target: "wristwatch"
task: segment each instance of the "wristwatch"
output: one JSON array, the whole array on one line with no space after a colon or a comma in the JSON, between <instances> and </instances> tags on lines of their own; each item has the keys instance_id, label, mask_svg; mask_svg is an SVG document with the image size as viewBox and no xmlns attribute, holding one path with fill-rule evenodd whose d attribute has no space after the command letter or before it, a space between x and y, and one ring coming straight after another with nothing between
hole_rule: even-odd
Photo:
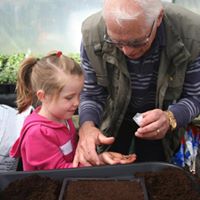
<instances>
[{"instance_id":1,"label":"wristwatch","mask_svg":"<svg viewBox=\"0 0 200 200\"><path fill-rule=\"evenodd\" d=\"M164 112L166 115L169 121L170 129L172 131L176 129L177 125L177 123L173 113L171 111L167 110L168 111L164 111Z\"/></svg>"}]
</instances>

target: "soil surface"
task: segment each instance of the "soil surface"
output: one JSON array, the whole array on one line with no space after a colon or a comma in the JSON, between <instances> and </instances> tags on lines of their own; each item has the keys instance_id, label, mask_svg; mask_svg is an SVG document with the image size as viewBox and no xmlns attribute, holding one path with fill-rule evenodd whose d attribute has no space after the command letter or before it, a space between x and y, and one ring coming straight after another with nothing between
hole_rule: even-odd
<instances>
[{"instance_id":1,"label":"soil surface","mask_svg":"<svg viewBox=\"0 0 200 200\"><path fill-rule=\"evenodd\" d=\"M183 170L178 169L174 168L167 168L162 171L158 172L151 172L137 173L136 176L139 177L144 177L148 195L149 196L149 200L200 200L200 183L199 178L196 177Z\"/></svg>"},{"instance_id":2,"label":"soil surface","mask_svg":"<svg viewBox=\"0 0 200 200\"><path fill-rule=\"evenodd\" d=\"M121 180L116 181L114 180L81 180L77 181L71 181L65 186L67 186L65 191L63 200L115 200L144 200L145 198L141 182L137 181Z\"/></svg>"},{"instance_id":3,"label":"soil surface","mask_svg":"<svg viewBox=\"0 0 200 200\"><path fill-rule=\"evenodd\" d=\"M61 183L57 181L53 180L48 177L44 177L37 175L31 175L31 176L21 179L11 182L0 194L0 199L3 200L58 200L59 192L60 194Z\"/></svg>"}]
</instances>

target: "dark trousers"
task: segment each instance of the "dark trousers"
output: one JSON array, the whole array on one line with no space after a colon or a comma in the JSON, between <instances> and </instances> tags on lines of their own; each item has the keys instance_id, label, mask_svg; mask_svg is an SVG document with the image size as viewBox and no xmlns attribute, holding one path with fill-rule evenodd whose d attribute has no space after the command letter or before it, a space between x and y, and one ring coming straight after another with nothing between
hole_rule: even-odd
<instances>
[{"instance_id":1,"label":"dark trousers","mask_svg":"<svg viewBox=\"0 0 200 200\"><path fill-rule=\"evenodd\" d=\"M134 150L137 156L137 158L136 162L140 162L157 161L166 161L165 158L163 147L161 143L161 140L147 140L141 139L135 136L134 134L138 127L135 122L131 119L132 120L125 119L120 127L118 135L114 143L110 149L110 151L113 151L121 153L125 155L129 153L129 148L131 144L132 138L133 136L135 140L135 150Z\"/></svg>"}]
</instances>

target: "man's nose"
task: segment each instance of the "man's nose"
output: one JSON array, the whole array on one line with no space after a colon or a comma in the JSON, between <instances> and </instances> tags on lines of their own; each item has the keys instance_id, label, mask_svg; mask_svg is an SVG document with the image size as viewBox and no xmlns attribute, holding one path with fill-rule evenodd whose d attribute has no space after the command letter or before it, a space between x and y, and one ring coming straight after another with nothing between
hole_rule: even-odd
<instances>
[{"instance_id":1,"label":"man's nose","mask_svg":"<svg viewBox=\"0 0 200 200\"><path fill-rule=\"evenodd\" d=\"M125 55L128 55L126 56L133 54L134 52L135 50L136 52L135 48L127 46L122 46L121 49Z\"/></svg>"}]
</instances>

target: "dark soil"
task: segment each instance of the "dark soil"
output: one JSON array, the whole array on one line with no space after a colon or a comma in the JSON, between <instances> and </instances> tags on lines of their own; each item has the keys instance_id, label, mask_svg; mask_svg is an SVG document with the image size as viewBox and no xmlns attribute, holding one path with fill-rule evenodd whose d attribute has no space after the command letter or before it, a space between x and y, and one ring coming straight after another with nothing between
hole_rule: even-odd
<instances>
[{"instance_id":1,"label":"dark soil","mask_svg":"<svg viewBox=\"0 0 200 200\"><path fill-rule=\"evenodd\" d=\"M52 180L52 179L48 177L44 177L37 175L33 175L28 177L11 182L0 194L0 199L3 200L57 200L60 192L61 184L59 181Z\"/></svg>"},{"instance_id":2,"label":"dark soil","mask_svg":"<svg viewBox=\"0 0 200 200\"><path fill-rule=\"evenodd\" d=\"M174 168L167 168L162 171L158 172L151 172L137 173L136 176L139 177L144 177L148 195L149 196L149 200L200 200L200 183L199 178L193 176L186 172L186 171Z\"/></svg>"},{"instance_id":3,"label":"dark soil","mask_svg":"<svg viewBox=\"0 0 200 200\"><path fill-rule=\"evenodd\" d=\"M136 181L117 180L119 181L111 180L81 180L77 181L70 181L65 190L63 200L116 200L144 200L145 198L143 190L141 183L135 180Z\"/></svg>"}]
</instances>

